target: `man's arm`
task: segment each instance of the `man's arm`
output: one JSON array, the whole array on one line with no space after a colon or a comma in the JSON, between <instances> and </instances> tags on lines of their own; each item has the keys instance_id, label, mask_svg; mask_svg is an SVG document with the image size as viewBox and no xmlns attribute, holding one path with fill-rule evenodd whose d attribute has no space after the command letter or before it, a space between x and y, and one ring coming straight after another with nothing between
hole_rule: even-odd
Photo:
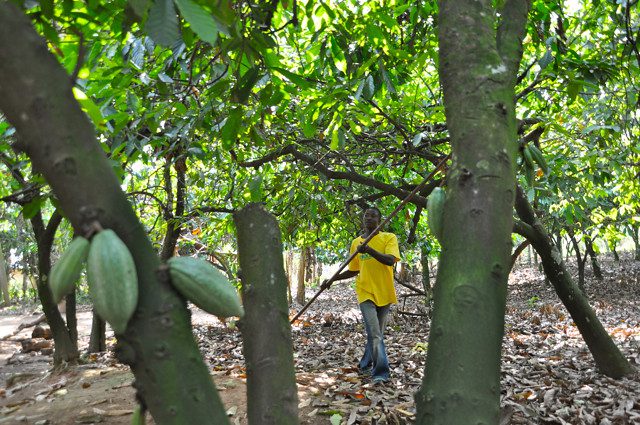
<instances>
[{"instance_id":1,"label":"man's arm","mask_svg":"<svg viewBox=\"0 0 640 425\"><path fill-rule=\"evenodd\" d=\"M342 272L337 275L332 279L331 280L327 279L324 280L321 285L321 288L326 289L330 287L333 282L350 278L355 276L358 275L359 271L355 271L347 270Z\"/></svg>"},{"instance_id":2,"label":"man's arm","mask_svg":"<svg viewBox=\"0 0 640 425\"><path fill-rule=\"evenodd\" d=\"M358 247L358 251L372 256L375 259L381 263L389 266L393 266L396 261L396 257L391 254L385 254L378 251L374 249L367 245L365 246L361 245Z\"/></svg>"}]
</instances>

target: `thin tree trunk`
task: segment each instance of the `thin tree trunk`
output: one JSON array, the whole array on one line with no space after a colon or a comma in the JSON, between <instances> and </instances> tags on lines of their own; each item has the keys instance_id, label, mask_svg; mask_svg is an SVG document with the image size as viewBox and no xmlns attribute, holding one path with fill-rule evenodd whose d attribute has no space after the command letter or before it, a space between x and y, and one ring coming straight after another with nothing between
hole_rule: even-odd
<instances>
[{"instance_id":1,"label":"thin tree trunk","mask_svg":"<svg viewBox=\"0 0 640 425\"><path fill-rule=\"evenodd\" d=\"M429 306L432 298L432 290L430 278L429 253L425 246L421 246L421 256L420 258L422 270L422 286L425 293L425 305Z\"/></svg>"},{"instance_id":2,"label":"thin tree trunk","mask_svg":"<svg viewBox=\"0 0 640 425\"><path fill-rule=\"evenodd\" d=\"M283 264L281 235L276 219L259 204L251 204L234 215L237 232L239 261L243 274L242 282L243 304L246 312L239 325L243 338L243 349L247 370L247 408L249 425L279 425L298 424L298 402L293 357L293 349L286 296L286 280Z\"/></svg>"},{"instance_id":3,"label":"thin tree trunk","mask_svg":"<svg viewBox=\"0 0 640 425\"><path fill-rule=\"evenodd\" d=\"M500 399L500 364L508 274L510 263L513 204L515 192L515 165L517 132L514 89L521 56L529 6L526 0L506 0L498 10L489 1L455 0L440 0L439 5L438 31L439 49L439 73L443 89L446 120L451 139L453 162L447 173L447 194L444 208L442 250L434 292L434 308L423 385L416 397L417 412L416 425L499 423ZM501 23L496 22L497 16L501 16Z\"/></svg>"},{"instance_id":4,"label":"thin tree trunk","mask_svg":"<svg viewBox=\"0 0 640 425\"><path fill-rule=\"evenodd\" d=\"M167 204L164 213L164 217L166 221L166 230L160 256L161 261L165 261L172 257L182 228L179 218L184 214L184 205L186 186L185 182L186 168L186 162L183 156L175 160L174 166L177 180L175 200L176 206L172 211L174 198L171 178L171 158L167 158L164 169L164 185L167 196Z\"/></svg>"},{"instance_id":5,"label":"thin tree trunk","mask_svg":"<svg viewBox=\"0 0 640 425\"><path fill-rule=\"evenodd\" d=\"M603 281L603 276L602 271L597 259L597 255L594 249L593 244L593 240L589 237L585 235L585 240L586 254L588 254L590 258L592 268L594 275L599 281Z\"/></svg>"},{"instance_id":6,"label":"thin tree trunk","mask_svg":"<svg viewBox=\"0 0 640 425\"><path fill-rule=\"evenodd\" d=\"M66 326L68 330L71 341L77 352L78 348L78 340L77 319L76 296L76 291L75 288L72 292L65 297L66 305L65 313L66 319Z\"/></svg>"},{"instance_id":7,"label":"thin tree trunk","mask_svg":"<svg viewBox=\"0 0 640 425\"><path fill-rule=\"evenodd\" d=\"M3 306L6 306L10 304L9 283L8 272L6 264L4 252L0 246L0 290L2 295L3 301Z\"/></svg>"},{"instance_id":8,"label":"thin tree trunk","mask_svg":"<svg viewBox=\"0 0 640 425\"><path fill-rule=\"evenodd\" d=\"M102 352L106 351L106 322L99 317L94 310L92 320L92 324L90 338L88 349L88 353L93 353Z\"/></svg>"},{"instance_id":9,"label":"thin tree trunk","mask_svg":"<svg viewBox=\"0 0 640 425\"><path fill-rule=\"evenodd\" d=\"M581 253L579 245L577 239L572 231L568 231L570 239L571 240L577 263L578 271L578 285L581 290L585 293L585 268L587 256L586 251L583 257Z\"/></svg>"},{"instance_id":10,"label":"thin tree trunk","mask_svg":"<svg viewBox=\"0 0 640 425\"><path fill-rule=\"evenodd\" d=\"M113 229L132 253L138 277L139 297L137 309L124 334L118 336L118 355L120 360L130 365L136 379L137 398L148 408L158 424L229 424L228 418L192 334L189 314L184 302L171 287L169 274L161 264L142 226L120 186L120 182L96 140L93 127L73 96L71 79L54 56L49 52L45 41L36 33L27 17L12 2L0 2L0 80L11 84L0 84L0 109L15 127L19 137L16 147L29 156L35 168L44 176L56 195L66 215L78 233L88 236L96 221L104 228Z\"/></svg>"},{"instance_id":11,"label":"thin tree trunk","mask_svg":"<svg viewBox=\"0 0 640 425\"><path fill-rule=\"evenodd\" d=\"M293 277L293 272L294 268L293 265L294 261L293 250L286 250L286 257L285 266L287 281L287 290L288 300L290 304L293 300L291 288Z\"/></svg>"},{"instance_id":12,"label":"thin tree trunk","mask_svg":"<svg viewBox=\"0 0 640 425\"><path fill-rule=\"evenodd\" d=\"M575 284L566 268L561 255L540 222L536 217L523 191L518 189L516 201L516 210L522 222L516 224L515 230L530 241L541 257L545 273L553 285L555 290L574 321L593 356L598 369L607 376L617 379L631 372L631 366L621 353L597 317L584 294Z\"/></svg>"},{"instance_id":13,"label":"thin tree trunk","mask_svg":"<svg viewBox=\"0 0 640 425\"><path fill-rule=\"evenodd\" d=\"M62 216L56 210L45 228L40 211L31 220L33 230L37 240L38 269L37 292L43 308L43 312L50 327L54 341L54 365L59 365L63 362L70 363L76 362L79 357L77 345L73 340L71 334L67 328L56 303L54 303L53 298L47 280L51 267L51 254L55 233L62 220Z\"/></svg>"},{"instance_id":14,"label":"thin tree trunk","mask_svg":"<svg viewBox=\"0 0 640 425\"><path fill-rule=\"evenodd\" d=\"M640 225L629 225L630 233L632 239L634 243L635 249L634 259L637 261L640 261Z\"/></svg>"},{"instance_id":15,"label":"thin tree trunk","mask_svg":"<svg viewBox=\"0 0 640 425\"><path fill-rule=\"evenodd\" d=\"M305 305L305 275L307 259L307 251L306 247L302 247L300 254L300 257L298 266L297 283L296 298L296 302L301 305Z\"/></svg>"}]
</instances>

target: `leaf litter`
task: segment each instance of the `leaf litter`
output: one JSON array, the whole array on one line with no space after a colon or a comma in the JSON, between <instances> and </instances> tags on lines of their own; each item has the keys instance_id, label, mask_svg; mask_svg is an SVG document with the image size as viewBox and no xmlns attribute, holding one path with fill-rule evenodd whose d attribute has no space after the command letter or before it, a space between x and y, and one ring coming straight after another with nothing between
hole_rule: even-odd
<instances>
[{"instance_id":1,"label":"leaf litter","mask_svg":"<svg viewBox=\"0 0 640 425\"><path fill-rule=\"evenodd\" d=\"M535 266L518 266L510 277L502 355L501 392L501 424L640 424L640 262L626 259L620 262L604 261L604 281L598 281L587 271L586 293L597 315L636 372L617 381L600 374L578 330L552 288ZM385 338L392 374L391 381L381 385L358 373L356 366L365 344L365 335L352 287L343 282L324 292L292 328L297 382L300 388L301 423L376 424L410 424L415 420L414 396L422 381L428 348L429 308L420 297L412 296L411 291L397 284L400 307L392 309ZM200 346L215 373L245 378L245 372L239 332L233 326L217 324L194 327ZM293 303L291 316L301 307ZM310 288L307 295L308 299L318 288ZM420 287L419 275L412 286Z\"/></svg>"}]
</instances>

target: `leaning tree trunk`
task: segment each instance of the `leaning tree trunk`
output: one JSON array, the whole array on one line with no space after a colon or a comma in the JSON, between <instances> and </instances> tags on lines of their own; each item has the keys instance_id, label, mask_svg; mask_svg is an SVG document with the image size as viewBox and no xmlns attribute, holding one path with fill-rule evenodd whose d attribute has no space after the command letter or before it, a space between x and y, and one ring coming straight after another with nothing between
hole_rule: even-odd
<instances>
[{"instance_id":1,"label":"leaning tree trunk","mask_svg":"<svg viewBox=\"0 0 640 425\"><path fill-rule=\"evenodd\" d=\"M561 256L545 229L535 215L523 191L518 187L516 202L516 210L522 222L516 224L515 230L530 241L541 257L545 273L574 321L591 352L600 371L606 375L617 379L631 372L631 367L606 331L590 306L586 297L573 281L570 274L566 268Z\"/></svg>"},{"instance_id":2,"label":"leaning tree trunk","mask_svg":"<svg viewBox=\"0 0 640 425\"><path fill-rule=\"evenodd\" d=\"M276 219L259 204L251 204L233 215L237 230L239 263L242 270L242 295L245 314L239 324L243 338L243 349L247 370L247 405L249 425L279 425L298 424L298 406L291 332L288 314L288 306L286 292L286 279L283 262L281 235Z\"/></svg>"},{"instance_id":3,"label":"leaning tree trunk","mask_svg":"<svg viewBox=\"0 0 640 425\"><path fill-rule=\"evenodd\" d=\"M35 32L26 16L12 2L0 1L0 109L16 128L19 138L16 147L29 156L36 170L42 173L54 191L64 212L78 233L88 236L96 222L115 231L132 253L138 277L139 297L137 309L124 334L118 336L118 355L120 360L130 365L135 376L138 399L149 409L158 424L228 424L228 418L191 331L190 317L185 303L171 287L168 273L160 265L158 257L142 226L121 188L120 183L97 140L92 126L74 98L69 76L49 51L45 41Z\"/></svg>"},{"instance_id":4,"label":"leaning tree trunk","mask_svg":"<svg viewBox=\"0 0 640 425\"><path fill-rule=\"evenodd\" d=\"M429 346L422 388L417 395L417 424L498 424L500 407L500 362L513 222L512 216L515 187L515 164L517 133L514 90L527 19L528 1L506 0L500 10L495 10L490 0L440 0L439 19L439 74L443 88L446 119L451 139L453 163L447 174L447 193L444 209L442 250L434 292L434 313L429 335Z\"/></svg>"},{"instance_id":5,"label":"leaning tree trunk","mask_svg":"<svg viewBox=\"0 0 640 425\"><path fill-rule=\"evenodd\" d=\"M8 270L6 264L4 253L0 246L0 290L2 295L3 301L3 306L9 305L10 301L9 287Z\"/></svg>"},{"instance_id":6,"label":"leaning tree trunk","mask_svg":"<svg viewBox=\"0 0 640 425\"><path fill-rule=\"evenodd\" d=\"M59 311L57 304L53 301L53 297L48 284L48 277L51 267L51 252L55 233L63 217L56 211L52 216L46 227L43 225L41 213L37 213L31 220L37 241L38 270L37 291L47 322L50 327L54 341L54 365L60 365L63 361L68 363L77 361L79 356L77 345L73 340Z\"/></svg>"}]
</instances>

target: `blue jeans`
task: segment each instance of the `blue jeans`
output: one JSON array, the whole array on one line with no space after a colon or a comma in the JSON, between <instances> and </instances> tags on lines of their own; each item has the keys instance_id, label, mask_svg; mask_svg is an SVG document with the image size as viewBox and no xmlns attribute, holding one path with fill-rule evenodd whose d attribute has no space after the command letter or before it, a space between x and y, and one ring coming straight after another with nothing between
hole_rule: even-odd
<instances>
[{"instance_id":1,"label":"blue jeans","mask_svg":"<svg viewBox=\"0 0 640 425\"><path fill-rule=\"evenodd\" d=\"M388 379L390 374L389 365L385 350L384 337L384 332L390 307L390 305L382 306L376 306L372 301L368 300L359 305L363 318L365 328L367 335L367 341L364 354L358 366L362 371L372 367L371 375L375 378L378 377Z\"/></svg>"}]
</instances>

